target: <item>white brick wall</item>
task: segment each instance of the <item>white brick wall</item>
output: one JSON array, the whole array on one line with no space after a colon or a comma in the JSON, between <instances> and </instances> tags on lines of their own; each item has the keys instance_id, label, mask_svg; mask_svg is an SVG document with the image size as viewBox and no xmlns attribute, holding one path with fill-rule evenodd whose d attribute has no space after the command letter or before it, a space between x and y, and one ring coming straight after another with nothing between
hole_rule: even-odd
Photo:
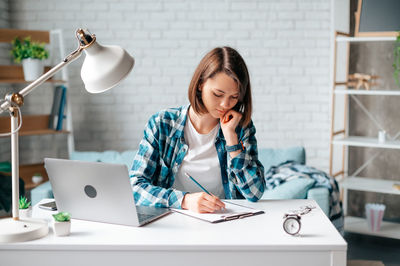
<instances>
[{"instance_id":1,"label":"white brick wall","mask_svg":"<svg viewBox=\"0 0 400 266\"><path fill-rule=\"evenodd\" d=\"M69 66L71 85L69 94L72 105L76 148L80 150L135 149L141 139L143 128L150 115L163 108L187 104L187 88L193 72L203 55L215 46L229 45L237 49L244 57L249 67L253 88L254 110L253 119L257 128L257 136L260 147L287 147L293 145L305 145L309 164L326 170L328 166L329 128L329 98L330 8L330 0L239 1L231 0L222 1L146 0L93 1L77 0L62 1L46 0L14 0L9 2L11 25L16 28L41 29L45 30L59 28L63 29L67 51L75 50L74 30L79 27L86 27L96 34L100 43L122 45L136 58L136 65L130 76L117 88L102 95L90 95L84 91L79 75L81 59ZM35 98L36 92L28 96Z\"/></svg>"},{"instance_id":2,"label":"white brick wall","mask_svg":"<svg viewBox=\"0 0 400 266\"><path fill-rule=\"evenodd\" d=\"M8 27L9 25L9 7L8 0L0 0L0 26L3 27Z\"/></svg>"},{"instance_id":3,"label":"white brick wall","mask_svg":"<svg viewBox=\"0 0 400 266\"><path fill-rule=\"evenodd\" d=\"M0 28L8 28L9 26L9 7L8 0L0 0ZM0 43L0 64L9 64L10 62L10 58L9 53L10 45L4 43Z\"/></svg>"}]
</instances>

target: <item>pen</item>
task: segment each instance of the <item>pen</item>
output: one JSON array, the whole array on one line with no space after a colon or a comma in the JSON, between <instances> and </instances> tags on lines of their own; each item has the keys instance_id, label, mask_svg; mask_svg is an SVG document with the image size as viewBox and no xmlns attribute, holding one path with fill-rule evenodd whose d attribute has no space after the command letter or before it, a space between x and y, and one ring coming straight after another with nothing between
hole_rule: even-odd
<instances>
[{"instance_id":1,"label":"pen","mask_svg":"<svg viewBox=\"0 0 400 266\"><path fill-rule=\"evenodd\" d=\"M203 190L203 191L212 196L215 196L213 195L209 192L198 182L191 176L186 172L185 171L185 175L189 178ZM225 205L221 208L225 209Z\"/></svg>"},{"instance_id":2,"label":"pen","mask_svg":"<svg viewBox=\"0 0 400 266\"><path fill-rule=\"evenodd\" d=\"M210 195L212 194L209 192L199 183L191 176L187 173L184 174L189 178L196 184L205 192Z\"/></svg>"}]
</instances>

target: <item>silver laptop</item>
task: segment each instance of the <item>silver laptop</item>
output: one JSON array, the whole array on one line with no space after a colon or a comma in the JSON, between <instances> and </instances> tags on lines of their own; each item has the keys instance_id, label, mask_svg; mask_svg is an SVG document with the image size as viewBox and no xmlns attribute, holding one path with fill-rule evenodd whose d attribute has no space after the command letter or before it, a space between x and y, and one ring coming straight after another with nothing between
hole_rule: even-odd
<instances>
[{"instance_id":1,"label":"silver laptop","mask_svg":"<svg viewBox=\"0 0 400 266\"><path fill-rule=\"evenodd\" d=\"M132 226L141 226L157 219L169 213L169 209L143 206L135 206L135 203L126 165L105 163L89 162L59 159L45 158L44 160L45 166L52 188L57 207L59 211L66 211L70 213L72 218L93 221Z\"/></svg>"}]
</instances>

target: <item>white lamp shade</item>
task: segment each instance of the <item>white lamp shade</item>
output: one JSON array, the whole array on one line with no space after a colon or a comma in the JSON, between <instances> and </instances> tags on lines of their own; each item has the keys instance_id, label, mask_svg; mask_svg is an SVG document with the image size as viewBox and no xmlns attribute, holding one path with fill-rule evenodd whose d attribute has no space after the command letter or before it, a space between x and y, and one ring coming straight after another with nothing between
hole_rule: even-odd
<instances>
[{"instance_id":1,"label":"white lamp shade","mask_svg":"<svg viewBox=\"0 0 400 266\"><path fill-rule=\"evenodd\" d=\"M112 88L125 78L129 74L132 69L134 64L134 59L125 50L118 46L103 46L95 42L85 49L86 55L84 62L81 69L81 77L85 85L86 90L91 93L100 93Z\"/></svg>"}]
</instances>

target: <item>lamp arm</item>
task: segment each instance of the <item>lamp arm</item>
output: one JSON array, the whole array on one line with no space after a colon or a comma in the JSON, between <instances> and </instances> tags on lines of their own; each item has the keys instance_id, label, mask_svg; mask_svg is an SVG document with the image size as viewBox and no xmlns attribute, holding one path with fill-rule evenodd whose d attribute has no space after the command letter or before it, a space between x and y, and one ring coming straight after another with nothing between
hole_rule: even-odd
<instances>
[{"instance_id":1,"label":"lamp arm","mask_svg":"<svg viewBox=\"0 0 400 266\"><path fill-rule=\"evenodd\" d=\"M5 101L0 107L0 114L6 110L10 112L11 122L11 131L12 177L12 212L13 220L19 220L19 210L18 206L19 192L19 164L18 131L18 117L20 117L20 113L19 106L23 105L23 100L24 96L28 94L43 83L54 75L60 70L64 67L78 58L81 54L83 49L80 45L76 50L69 55L60 63L41 76L33 82L20 91L19 93L9 94L5 96Z\"/></svg>"},{"instance_id":2,"label":"lamp arm","mask_svg":"<svg viewBox=\"0 0 400 266\"><path fill-rule=\"evenodd\" d=\"M81 54L83 50L80 46L78 49L73 52L65 58L64 58L62 62L52 68L33 82L19 92L22 96L24 96L28 94L37 87L42 84L46 81L53 76L64 67L66 66L77 59Z\"/></svg>"},{"instance_id":3,"label":"lamp arm","mask_svg":"<svg viewBox=\"0 0 400 266\"><path fill-rule=\"evenodd\" d=\"M77 59L81 54L83 50L83 49L80 45L79 47L65 58L64 58L62 62L55 66L24 88L17 94L21 95L23 97L25 96L49 79L53 76L64 67L66 66ZM10 101L6 100L3 104L0 105L0 114L11 107ZM7 95L6 98L7 99Z\"/></svg>"}]
</instances>

